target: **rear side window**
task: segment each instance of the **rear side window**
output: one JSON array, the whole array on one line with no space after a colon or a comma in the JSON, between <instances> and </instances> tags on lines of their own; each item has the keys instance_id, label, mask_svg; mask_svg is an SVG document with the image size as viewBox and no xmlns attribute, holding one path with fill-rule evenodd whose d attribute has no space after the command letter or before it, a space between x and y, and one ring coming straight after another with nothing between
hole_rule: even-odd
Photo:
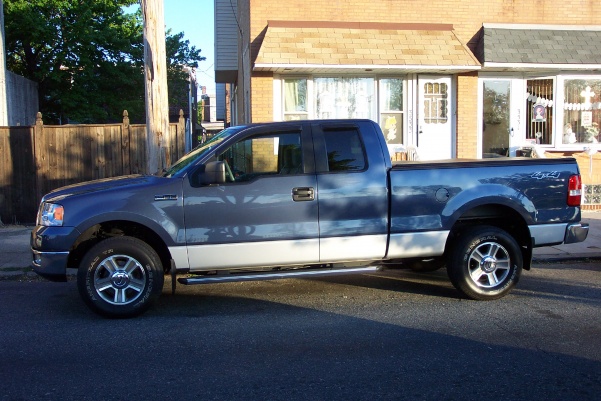
<instances>
[{"instance_id":1,"label":"rear side window","mask_svg":"<svg viewBox=\"0 0 601 401\"><path fill-rule=\"evenodd\" d=\"M349 171L361 171L366 169L365 152L364 147L357 130L352 128L329 130L324 131L324 136L328 161L328 169L330 172Z\"/></svg>"}]
</instances>

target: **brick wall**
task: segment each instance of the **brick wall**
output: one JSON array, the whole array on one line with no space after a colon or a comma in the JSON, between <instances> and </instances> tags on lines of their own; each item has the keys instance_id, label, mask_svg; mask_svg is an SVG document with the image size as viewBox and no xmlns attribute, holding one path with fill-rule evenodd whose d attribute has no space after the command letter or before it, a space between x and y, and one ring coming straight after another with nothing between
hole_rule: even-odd
<instances>
[{"instance_id":1,"label":"brick wall","mask_svg":"<svg viewBox=\"0 0 601 401\"><path fill-rule=\"evenodd\" d=\"M461 0L433 0L427 1L401 0L301 0L250 0L251 16L251 43L266 26L268 20L313 21L391 22L398 23L437 23L452 24L460 40L464 43L470 42L478 32L483 23L557 24L570 25L601 25L601 0L576 0L568 2L559 0L534 1L530 0L482 0L477 3Z\"/></svg>"},{"instance_id":2,"label":"brick wall","mask_svg":"<svg viewBox=\"0 0 601 401\"><path fill-rule=\"evenodd\" d=\"M477 94L478 82L478 74L474 72L475 73L461 74L457 76L457 120L456 133L457 137L456 146L456 154L458 158L477 158L477 133L478 111L478 97L474 95Z\"/></svg>"},{"instance_id":3,"label":"brick wall","mask_svg":"<svg viewBox=\"0 0 601 401\"><path fill-rule=\"evenodd\" d=\"M483 0L477 3L460 0L431 0L426 2L411 0L302 0L248 0L250 7L250 42L252 46L252 60L254 61L269 20L296 21L331 21L356 22L452 24L458 39L473 50L483 23L548 24L573 25L601 25L601 0L576 0L569 2L558 0L548 0L536 2L529 0ZM477 77L473 75L462 75L457 77L457 146L456 153L458 157L475 157L477 153L477 98ZM273 119L273 91L271 77L262 73L252 73L252 121L264 121Z\"/></svg>"},{"instance_id":4,"label":"brick wall","mask_svg":"<svg viewBox=\"0 0 601 401\"><path fill-rule=\"evenodd\" d=\"M278 168L277 161L279 160L275 154L274 138L261 138L257 139L254 139L252 144L253 162L253 173L270 172L277 172Z\"/></svg>"},{"instance_id":5,"label":"brick wall","mask_svg":"<svg viewBox=\"0 0 601 401\"><path fill-rule=\"evenodd\" d=\"M258 72L253 73L252 82L252 122L256 122L273 121L273 73L269 72Z\"/></svg>"},{"instance_id":6,"label":"brick wall","mask_svg":"<svg viewBox=\"0 0 601 401\"><path fill-rule=\"evenodd\" d=\"M580 152L576 153L572 152L545 152L545 156L549 158L567 157L567 156L575 158L579 166L583 184L588 185L601 183L601 153L597 152L591 156L584 152Z\"/></svg>"}]
</instances>

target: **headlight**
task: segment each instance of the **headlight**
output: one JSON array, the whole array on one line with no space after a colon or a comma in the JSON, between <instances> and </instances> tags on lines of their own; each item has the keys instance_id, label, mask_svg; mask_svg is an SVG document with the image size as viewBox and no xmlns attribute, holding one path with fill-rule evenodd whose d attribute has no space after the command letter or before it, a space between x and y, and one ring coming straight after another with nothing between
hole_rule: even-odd
<instances>
[{"instance_id":1,"label":"headlight","mask_svg":"<svg viewBox=\"0 0 601 401\"><path fill-rule=\"evenodd\" d=\"M58 204L48 203L42 203L39 210L37 220L37 225L50 226L62 226L64 217L64 207Z\"/></svg>"}]
</instances>

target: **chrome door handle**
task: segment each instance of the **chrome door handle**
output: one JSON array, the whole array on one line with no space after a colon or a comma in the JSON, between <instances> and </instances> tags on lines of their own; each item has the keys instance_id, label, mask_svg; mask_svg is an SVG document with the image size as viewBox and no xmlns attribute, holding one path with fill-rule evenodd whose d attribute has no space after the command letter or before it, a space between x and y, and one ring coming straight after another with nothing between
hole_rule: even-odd
<instances>
[{"instance_id":1,"label":"chrome door handle","mask_svg":"<svg viewBox=\"0 0 601 401\"><path fill-rule=\"evenodd\" d=\"M298 188L293 188L292 192L292 196L293 200L298 202L301 201L313 201L315 198L315 192L313 187L296 187Z\"/></svg>"}]
</instances>

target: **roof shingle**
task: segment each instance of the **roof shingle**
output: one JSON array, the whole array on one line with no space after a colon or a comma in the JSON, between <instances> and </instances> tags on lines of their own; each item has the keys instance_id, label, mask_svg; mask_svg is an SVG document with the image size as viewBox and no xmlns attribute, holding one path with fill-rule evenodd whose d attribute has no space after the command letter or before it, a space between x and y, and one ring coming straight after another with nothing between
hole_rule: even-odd
<instances>
[{"instance_id":1,"label":"roof shingle","mask_svg":"<svg viewBox=\"0 0 601 401\"><path fill-rule=\"evenodd\" d=\"M254 65L275 67L279 65L292 64L338 65L342 66L365 65L415 66L459 66L479 68L480 64L467 47L462 44L451 29L414 29L386 29L368 28L356 29L344 27L315 27L305 28L293 25L288 26L280 21L278 24L269 25L267 29Z\"/></svg>"},{"instance_id":2,"label":"roof shingle","mask_svg":"<svg viewBox=\"0 0 601 401\"><path fill-rule=\"evenodd\" d=\"M572 64L601 65L601 30L585 29L579 30L572 27L564 29L558 26L554 29L542 27L526 27L522 29L514 27L508 28L496 27L489 27L485 25L483 29L483 63L517 63L540 64Z\"/></svg>"}]
</instances>

